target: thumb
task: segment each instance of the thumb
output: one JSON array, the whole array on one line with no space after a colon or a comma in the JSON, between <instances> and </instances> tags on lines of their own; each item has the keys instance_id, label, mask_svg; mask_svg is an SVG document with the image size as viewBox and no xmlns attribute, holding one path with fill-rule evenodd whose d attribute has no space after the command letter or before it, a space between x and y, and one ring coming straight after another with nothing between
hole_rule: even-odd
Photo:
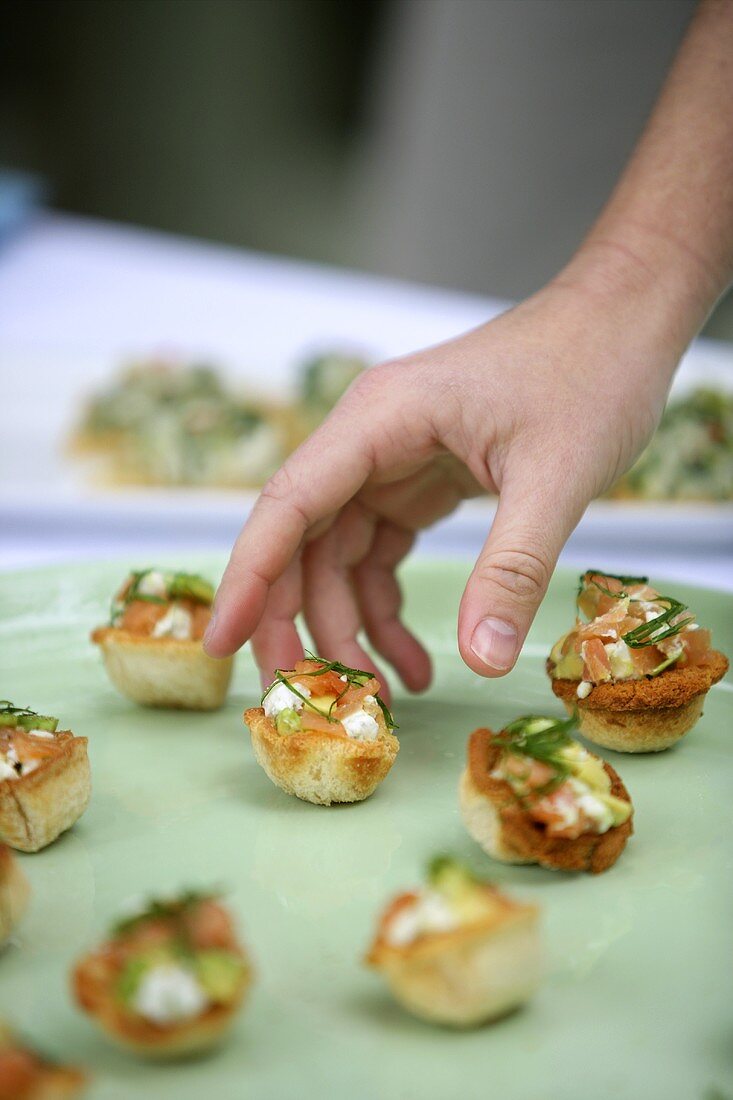
<instances>
[{"instance_id":1,"label":"thumb","mask_svg":"<svg viewBox=\"0 0 733 1100\"><path fill-rule=\"evenodd\" d=\"M530 469L522 476L507 477L502 487L497 511L491 530L466 586L459 611L458 640L461 657L473 671L484 676L501 676L513 667L537 610L544 596L561 550L581 517L587 503L576 489L568 485L567 470L555 479L539 478L536 469Z\"/></svg>"}]
</instances>

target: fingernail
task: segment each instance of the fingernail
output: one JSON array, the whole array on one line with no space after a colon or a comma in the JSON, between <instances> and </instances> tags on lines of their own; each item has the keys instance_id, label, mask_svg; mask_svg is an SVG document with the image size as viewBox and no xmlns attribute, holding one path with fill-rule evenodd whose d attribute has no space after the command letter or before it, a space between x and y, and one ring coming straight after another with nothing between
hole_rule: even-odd
<instances>
[{"instance_id":1,"label":"fingernail","mask_svg":"<svg viewBox=\"0 0 733 1100\"><path fill-rule=\"evenodd\" d=\"M215 610L212 610L212 613L204 634L202 642L204 650L207 650L215 632L216 614Z\"/></svg>"},{"instance_id":2,"label":"fingernail","mask_svg":"<svg viewBox=\"0 0 733 1100\"><path fill-rule=\"evenodd\" d=\"M470 643L472 652L485 664L498 671L507 671L513 664L518 650L518 637L515 628L511 625L498 619L486 618L479 623L474 630Z\"/></svg>"}]
</instances>

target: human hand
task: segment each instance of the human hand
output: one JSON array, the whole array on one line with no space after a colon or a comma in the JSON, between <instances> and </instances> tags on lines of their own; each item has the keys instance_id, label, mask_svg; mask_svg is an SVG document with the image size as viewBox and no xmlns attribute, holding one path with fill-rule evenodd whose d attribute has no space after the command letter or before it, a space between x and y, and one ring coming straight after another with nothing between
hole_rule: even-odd
<instances>
[{"instance_id":1,"label":"human hand","mask_svg":"<svg viewBox=\"0 0 733 1100\"><path fill-rule=\"evenodd\" d=\"M361 630L411 691L425 689L431 677L427 651L399 620L401 594L394 570L412 546L416 532L451 512L462 499L484 492L499 493L498 512L463 594L458 617L458 645L464 661L476 674L498 676L512 668L545 591L559 554L590 500L611 485L644 447L656 424L682 347L631 274L600 278L563 276L526 302L479 328L439 346L370 369L353 385L327 419L267 483L237 540L216 598L214 617L204 644L212 656L227 656L250 638L263 679L269 682L276 667L290 668L304 653L293 619L302 610L318 654L379 673L357 639Z\"/></svg>"}]
</instances>

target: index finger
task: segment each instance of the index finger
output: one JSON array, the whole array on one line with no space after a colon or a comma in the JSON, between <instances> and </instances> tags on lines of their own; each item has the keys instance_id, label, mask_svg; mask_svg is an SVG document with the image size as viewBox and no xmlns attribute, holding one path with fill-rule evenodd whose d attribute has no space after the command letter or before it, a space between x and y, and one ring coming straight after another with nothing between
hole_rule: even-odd
<instances>
[{"instance_id":1,"label":"index finger","mask_svg":"<svg viewBox=\"0 0 733 1100\"><path fill-rule=\"evenodd\" d=\"M373 453L367 428L351 420L333 417L328 420L294 452L265 486L236 541L216 596L214 610L204 646L211 656L222 657L233 653L252 635L263 613L270 588L283 573L299 550L305 535L313 525L336 512L362 487L373 467Z\"/></svg>"}]
</instances>

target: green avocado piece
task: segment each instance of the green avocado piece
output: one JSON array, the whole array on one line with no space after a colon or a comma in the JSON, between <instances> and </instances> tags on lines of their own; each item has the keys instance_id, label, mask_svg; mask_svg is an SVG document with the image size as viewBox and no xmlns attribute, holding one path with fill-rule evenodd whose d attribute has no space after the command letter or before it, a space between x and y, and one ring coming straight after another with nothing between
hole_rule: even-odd
<instances>
[{"instance_id":1,"label":"green avocado piece","mask_svg":"<svg viewBox=\"0 0 733 1100\"><path fill-rule=\"evenodd\" d=\"M230 1002L236 995L242 980L245 968L242 959L227 950L210 950L197 952L195 959L196 975L201 986L211 1000L218 1003Z\"/></svg>"},{"instance_id":2,"label":"green avocado piece","mask_svg":"<svg viewBox=\"0 0 733 1100\"><path fill-rule=\"evenodd\" d=\"M0 727L20 728L26 730L40 729L50 732L55 732L59 721L56 717L40 715L26 708L17 708L5 700L0 706Z\"/></svg>"},{"instance_id":3,"label":"green avocado piece","mask_svg":"<svg viewBox=\"0 0 733 1100\"><path fill-rule=\"evenodd\" d=\"M302 724L301 719L297 711L293 708L285 708L275 717L275 723L278 733L283 734L287 734L297 732L302 729Z\"/></svg>"},{"instance_id":4,"label":"green avocado piece","mask_svg":"<svg viewBox=\"0 0 733 1100\"><path fill-rule=\"evenodd\" d=\"M428 871L428 881L431 886L450 900L458 897L476 888L477 882L471 871L459 862L447 856L438 856L431 861Z\"/></svg>"},{"instance_id":5,"label":"green avocado piece","mask_svg":"<svg viewBox=\"0 0 733 1100\"><path fill-rule=\"evenodd\" d=\"M173 574L168 587L170 598L188 598L209 606L213 603L215 592L213 585L199 575L182 573Z\"/></svg>"}]
</instances>

